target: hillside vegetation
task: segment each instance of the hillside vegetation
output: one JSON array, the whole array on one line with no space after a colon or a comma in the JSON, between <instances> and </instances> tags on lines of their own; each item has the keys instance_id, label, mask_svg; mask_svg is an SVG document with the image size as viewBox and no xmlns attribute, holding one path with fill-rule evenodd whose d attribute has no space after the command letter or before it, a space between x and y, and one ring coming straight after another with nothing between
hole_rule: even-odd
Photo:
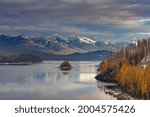
<instances>
[{"instance_id":1,"label":"hillside vegetation","mask_svg":"<svg viewBox=\"0 0 150 117\"><path fill-rule=\"evenodd\" d=\"M107 61L103 61L100 65L100 74L104 74L104 73L108 75L113 76L113 79L117 81L122 90L126 92L135 97L141 98L144 99L149 99L150 97L150 63L148 57L149 55L150 57L150 38L148 39L146 39L140 40L136 43L129 47L125 47L120 51L119 51L112 55L110 55ZM112 72L110 74L110 71L114 71ZM106 80L109 81L109 79Z\"/></svg>"},{"instance_id":2,"label":"hillside vegetation","mask_svg":"<svg viewBox=\"0 0 150 117\"><path fill-rule=\"evenodd\" d=\"M6 63L22 63L23 64L31 62L29 63L35 63L42 62L42 59L39 57L34 55L28 54L14 54L16 55L5 56L1 56L0 54L0 62L1 64Z\"/></svg>"}]
</instances>

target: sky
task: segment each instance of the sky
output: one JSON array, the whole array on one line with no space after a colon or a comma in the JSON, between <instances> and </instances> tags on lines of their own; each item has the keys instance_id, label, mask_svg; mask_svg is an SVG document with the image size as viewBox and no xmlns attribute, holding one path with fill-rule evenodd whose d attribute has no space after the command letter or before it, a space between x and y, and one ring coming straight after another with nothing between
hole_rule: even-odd
<instances>
[{"instance_id":1,"label":"sky","mask_svg":"<svg viewBox=\"0 0 150 117\"><path fill-rule=\"evenodd\" d=\"M4 34L13 35L23 34L31 36L47 36L56 33L66 36L72 35L83 36L91 38L97 40L102 40L125 41L131 41L144 38L150 35L150 0L0 0L0 34Z\"/></svg>"}]
</instances>

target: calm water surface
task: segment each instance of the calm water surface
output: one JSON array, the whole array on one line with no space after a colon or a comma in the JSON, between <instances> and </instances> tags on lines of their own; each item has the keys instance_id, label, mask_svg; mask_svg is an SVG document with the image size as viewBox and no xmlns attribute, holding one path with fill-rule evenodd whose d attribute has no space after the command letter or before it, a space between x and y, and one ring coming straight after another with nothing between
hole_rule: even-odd
<instances>
[{"instance_id":1,"label":"calm water surface","mask_svg":"<svg viewBox=\"0 0 150 117\"><path fill-rule=\"evenodd\" d=\"M111 97L113 96L106 95L104 92L104 88L105 84L100 83L102 82L97 82L94 77L96 76L97 72L96 70L99 63L100 62L89 62L91 61L83 62L84 61L76 62L71 62L71 63L73 67L71 71L65 72L62 71L57 68L60 65L61 61L49 61L40 64L36 64L24 66L0 66L0 99L51 99L49 100L58 99L62 99L60 100L69 99L100 99L115 99Z\"/></svg>"}]
</instances>

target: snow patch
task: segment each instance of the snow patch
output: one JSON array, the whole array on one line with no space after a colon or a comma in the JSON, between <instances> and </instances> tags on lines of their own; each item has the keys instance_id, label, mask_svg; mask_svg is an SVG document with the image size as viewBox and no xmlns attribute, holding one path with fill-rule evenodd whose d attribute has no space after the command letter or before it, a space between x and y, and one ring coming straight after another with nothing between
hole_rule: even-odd
<instances>
[{"instance_id":1,"label":"snow patch","mask_svg":"<svg viewBox=\"0 0 150 117\"><path fill-rule=\"evenodd\" d=\"M137 42L137 41L133 41L133 45L136 45L136 47L138 43Z\"/></svg>"},{"instance_id":2,"label":"snow patch","mask_svg":"<svg viewBox=\"0 0 150 117\"><path fill-rule=\"evenodd\" d=\"M108 45L112 42L108 40L104 41L105 46L106 45Z\"/></svg>"},{"instance_id":3,"label":"snow patch","mask_svg":"<svg viewBox=\"0 0 150 117\"><path fill-rule=\"evenodd\" d=\"M150 53L149 55L143 58L141 62L142 63L141 67L145 69L150 63Z\"/></svg>"},{"instance_id":4,"label":"snow patch","mask_svg":"<svg viewBox=\"0 0 150 117\"><path fill-rule=\"evenodd\" d=\"M94 45L94 44L97 42L89 38L85 37L79 37L80 42L84 42L85 43Z\"/></svg>"},{"instance_id":5,"label":"snow patch","mask_svg":"<svg viewBox=\"0 0 150 117\"><path fill-rule=\"evenodd\" d=\"M49 41L48 39L45 44L47 46Z\"/></svg>"}]
</instances>

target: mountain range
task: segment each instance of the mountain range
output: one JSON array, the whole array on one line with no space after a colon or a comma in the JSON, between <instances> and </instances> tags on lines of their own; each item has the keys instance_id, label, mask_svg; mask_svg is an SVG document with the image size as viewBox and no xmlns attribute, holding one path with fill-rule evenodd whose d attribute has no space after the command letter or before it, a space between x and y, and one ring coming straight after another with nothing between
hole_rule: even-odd
<instances>
[{"instance_id":1,"label":"mountain range","mask_svg":"<svg viewBox=\"0 0 150 117\"><path fill-rule=\"evenodd\" d=\"M31 54L39 56L44 59L46 59L44 60L56 58L55 59L63 58L64 60L64 55L66 58L70 58L70 56L75 56L73 57L84 55L84 56L86 59L85 55L90 55L93 53L102 52L108 54L108 52L118 50L122 48L124 46L129 45L129 43L123 42L119 42L113 43L109 41L96 41L92 39L86 37L74 36L63 37L63 36L57 34L53 34L53 35L45 37L31 37L20 35L16 36L0 35L0 55L5 55L20 54Z\"/></svg>"}]
</instances>

